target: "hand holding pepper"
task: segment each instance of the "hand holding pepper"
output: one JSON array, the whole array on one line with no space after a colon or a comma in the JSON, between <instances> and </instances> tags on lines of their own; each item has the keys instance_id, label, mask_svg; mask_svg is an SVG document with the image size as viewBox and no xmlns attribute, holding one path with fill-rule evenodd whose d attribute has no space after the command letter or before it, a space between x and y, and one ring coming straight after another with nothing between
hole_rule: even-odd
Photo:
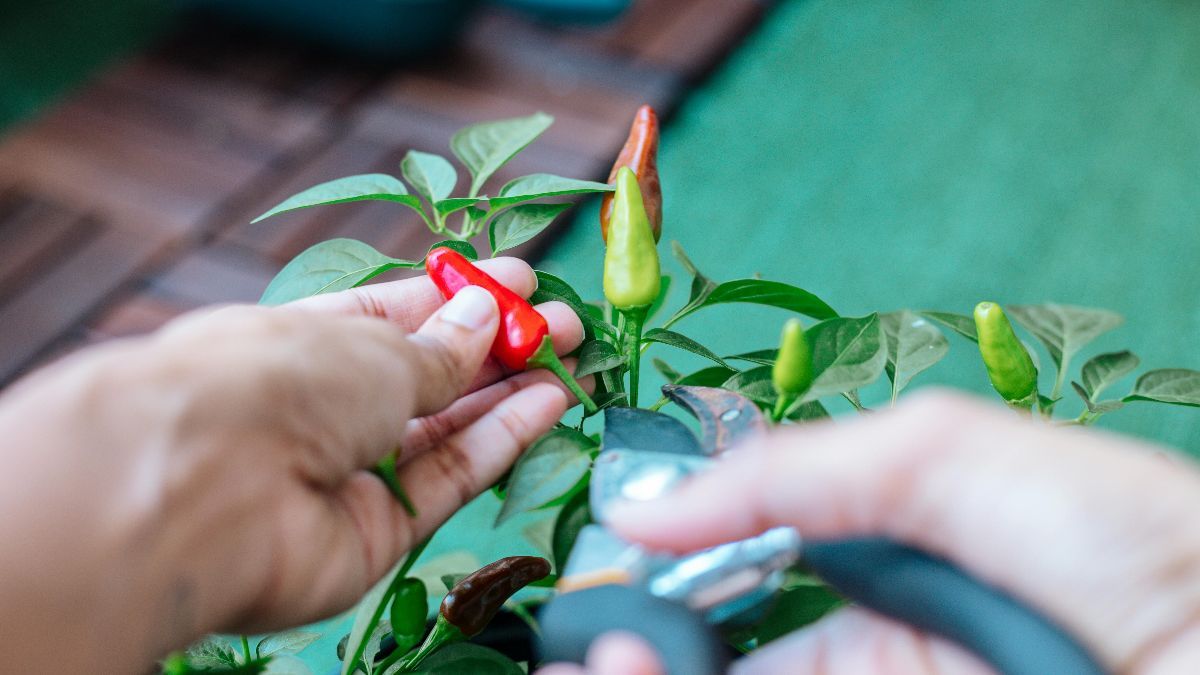
<instances>
[{"instance_id":1,"label":"hand holding pepper","mask_svg":"<svg viewBox=\"0 0 1200 675\"><path fill-rule=\"evenodd\" d=\"M44 672L51 652L55 672L145 672L148 663L208 632L254 632L304 623L350 607L407 549L504 473L524 448L561 418L570 399L550 374L537 371L508 376L487 355L500 322L494 299L472 288L445 304L433 283L423 277L310 298L279 308L234 307L184 316L155 334L84 351L13 386L0 397L0 427L7 463L21 470L0 472L0 534L5 542L37 542L0 556L0 649L10 672ZM570 351L582 341L582 326L568 306L551 302L538 307L560 352ZM537 283L529 266L514 259L494 259L478 265L523 299ZM396 474L420 513L411 518L377 477L365 470L398 446L402 448ZM73 635L70 650L55 648L62 634Z\"/></svg>"}]
</instances>

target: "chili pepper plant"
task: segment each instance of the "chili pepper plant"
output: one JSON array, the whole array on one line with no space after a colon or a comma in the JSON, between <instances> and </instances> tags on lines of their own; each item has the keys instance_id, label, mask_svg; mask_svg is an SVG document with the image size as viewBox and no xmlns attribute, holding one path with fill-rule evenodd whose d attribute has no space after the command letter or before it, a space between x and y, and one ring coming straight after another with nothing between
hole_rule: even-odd
<instances>
[{"instance_id":1,"label":"chili pepper plant","mask_svg":"<svg viewBox=\"0 0 1200 675\"><path fill-rule=\"evenodd\" d=\"M1081 352L1092 340L1122 324L1121 316L1109 311L1058 304L1002 306L990 301L978 302L972 313L908 309L845 317L811 291L783 281L746 277L720 281L698 270L676 240L660 247L663 201L657 167L658 123L652 108L642 106L607 183L536 173L492 187L492 176L552 124L545 114L471 125L452 136L449 148L465 169L466 192L455 194L461 174L446 157L411 150L399 165L401 176L370 174L337 179L303 191L264 213L259 220L296 209L366 200L389 201L415 211L440 241L425 253L400 259L353 239L333 239L309 248L284 267L266 289L260 302L271 305L357 286L392 268L425 269L447 298L467 285L480 286L495 296L504 316L492 354L509 369L549 368L571 386L585 406L531 446L493 491L502 501L497 526L526 511L545 511L554 525L544 557L507 557L473 573L445 575L446 594L436 614L430 618L425 586L410 574L425 545L414 550L359 603L351 631L338 648L342 673L519 673L532 666L526 650L495 650L473 642L502 608L537 632L532 610L547 597L580 529L589 522L587 491L591 464L598 453L603 409L613 406L663 406L666 400L638 401L639 379L647 362L668 383L726 388L750 398L775 425L809 424L830 417L826 403L842 398L861 414L870 412L857 391L886 376L891 392L879 405L892 405L912 380L944 358L954 341L979 353L986 375L1002 400L1020 413L1053 424L1086 426L1137 401L1200 407L1200 372L1183 369L1145 370L1123 396L1104 395L1139 366L1139 358L1128 350L1094 355L1076 368ZM471 242L486 233L488 255L494 256L533 239L573 204L570 199L588 195L603 197L596 246L606 246L602 298L578 292L566 279L538 270L538 287L528 302L497 283L472 264L481 254ZM209 639L164 661L164 672L310 672L293 654L316 638L312 633L292 632L256 641ZM741 353L721 355L704 346L703 339L674 329L686 316L736 302L778 308L782 335L776 344L749 344ZM816 619L842 602L834 593L797 568L774 605L760 620L726 635L731 645L746 652ZM586 331L573 374L568 372L550 349L546 322L530 305L557 299L576 312ZM686 301L675 309L664 306L671 279L660 272L660 248L669 248L691 279ZM412 513L422 507L408 501L395 477L395 455L381 462L376 471ZM670 365L672 349L700 356L711 365L686 374ZM1045 357L1019 338L1009 317L1045 349ZM588 398L573 378L595 375L595 392ZM543 591L516 602L513 595L530 583ZM1038 389L1041 370L1054 372L1049 391Z\"/></svg>"}]
</instances>

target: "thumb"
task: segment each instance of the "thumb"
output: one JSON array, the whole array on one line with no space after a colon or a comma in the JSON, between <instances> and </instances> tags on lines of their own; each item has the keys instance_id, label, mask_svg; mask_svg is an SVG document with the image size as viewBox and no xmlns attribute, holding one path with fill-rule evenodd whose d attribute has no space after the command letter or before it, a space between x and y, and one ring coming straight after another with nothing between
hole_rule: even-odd
<instances>
[{"instance_id":1,"label":"thumb","mask_svg":"<svg viewBox=\"0 0 1200 675\"><path fill-rule=\"evenodd\" d=\"M408 340L417 348L411 360L416 387L414 416L430 415L444 409L464 392L479 371L495 339L499 323L498 307L494 298L482 288L468 285L457 293L422 325Z\"/></svg>"}]
</instances>

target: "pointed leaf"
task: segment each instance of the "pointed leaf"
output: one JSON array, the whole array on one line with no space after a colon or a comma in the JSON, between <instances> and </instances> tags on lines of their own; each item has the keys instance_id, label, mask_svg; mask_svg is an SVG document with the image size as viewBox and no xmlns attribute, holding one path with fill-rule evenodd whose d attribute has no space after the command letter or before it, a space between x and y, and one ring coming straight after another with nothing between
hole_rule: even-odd
<instances>
[{"instance_id":1,"label":"pointed leaf","mask_svg":"<svg viewBox=\"0 0 1200 675\"><path fill-rule=\"evenodd\" d=\"M1041 341L1060 370L1065 370L1074 354L1102 334L1120 325L1123 321L1121 316L1111 311L1048 303L1041 305L1012 306L1005 308L1011 317Z\"/></svg>"},{"instance_id":2,"label":"pointed leaf","mask_svg":"<svg viewBox=\"0 0 1200 675\"><path fill-rule=\"evenodd\" d=\"M627 361L626 357L618 353L616 349L612 344L599 340L591 340L584 343L579 352L575 374L576 378L612 369L622 365Z\"/></svg>"},{"instance_id":3,"label":"pointed leaf","mask_svg":"<svg viewBox=\"0 0 1200 675\"><path fill-rule=\"evenodd\" d=\"M453 136L450 144L453 152L468 169L473 177L470 193L477 194L481 186L501 167L539 136L552 124L554 118L544 113L539 112L530 116L476 124L460 130Z\"/></svg>"},{"instance_id":4,"label":"pointed leaf","mask_svg":"<svg viewBox=\"0 0 1200 675\"><path fill-rule=\"evenodd\" d=\"M1140 364L1140 359L1130 351L1125 350L1118 352L1106 353L1094 357L1084 364L1081 370L1082 384L1090 400L1095 400L1101 392L1134 370Z\"/></svg>"},{"instance_id":5,"label":"pointed leaf","mask_svg":"<svg viewBox=\"0 0 1200 675\"><path fill-rule=\"evenodd\" d=\"M903 310L880 315L880 324L887 339L887 371L892 383L893 399L910 382L913 377L941 360L949 350L949 343L943 334L928 320L908 310Z\"/></svg>"},{"instance_id":6,"label":"pointed leaf","mask_svg":"<svg viewBox=\"0 0 1200 675\"><path fill-rule=\"evenodd\" d=\"M736 370L720 366L713 366L689 374L682 377L675 381L676 385L695 386L722 387L730 378L737 374Z\"/></svg>"},{"instance_id":7,"label":"pointed leaf","mask_svg":"<svg viewBox=\"0 0 1200 675\"><path fill-rule=\"evenodd\" d=\"M321 637L321 633L313 631L299 630L292 630L268 635L258 642L256 649L256 656L263 657L276 655L297 654Z\"/></svg>"},{"instance_id":8,"label":"pointed leaf","mask_svg":"<svg viewBox=\"0 0 1200 675\"><path fill-rule=\"evenodd\" d=\"M517 460L508 483L508 493L496 521L497 526L518 514L536 509L566 493L588 472L591 462L589 451L596 446L592 440L573 429L555 429L542 436Z\"/></svg>"},{"instance_id":9,"label":"pointed leaf","mask_svg":"<svg viewBox=\"0 0 1200 675\"><path fill-rule=\"evenodd\" d=\"M614 186L603 183L562 177L550 174L540 173L520 177L508 183L500 190L499 195L490 200L490 208L495 210L521 202L550 197L614 191Z\"/></svg>"},{"instance_id":10,"label":"pointed leaf","mask_svg":"<svg viewBox=\"0 0 1200 675\"><path fill-rule=\"evenodd\" d=\"M336 179L307 189L287 199L253 220L254 224L266 218L283 212L320 205L333 204L367 200L380 200L397 202L422 212L419 200L414 196L409 194L401 181L392 176L384 174L365 174Z\"/></svg>"},{"instance_id":11,"label":"pointed leaf","mask_svg":"<svg viewBox=\"0 0 1200 675\"><path fill-rule=\"evenodd\" d=\"M681 245L676 241L671 241L672 253L685 269L693 278L690 291L688 304L675 315L682 316L691 312L694 305L698 306L717 285L717 284L700 272L684 251Z\"/></svg>"},{"instance_id":12,"label":"pointed leaf","mask_svg":"<svg viewBox=\"0 0 1200 675\"><path fill-rule=\"evenodd\" d=\"M1200 371L1184 369L1160 369L1146 372L1139 377L1131 393L1125 397L1122 401L1152 401L1189 406L1200 406Z\"/></svg>"},{"instance_id":13,"label":"pointed leaf","mask_svg":"<svg viewBox=\"0 0 1200 675\"><path fill-rule=\"evenodd\" d=\"M404 267L412 268L418 266L417 262L397 259L384 255L365 243L351 239L334 239L316 244L300 254L285 266L268 285L259 303L265 305L277 305L318 294L343 290L354 287L387 270Z\"/></svg>"},{"instance_id":14,"label":"pointed leaf","mask_svg":"<svg viewBox=\"0 0 1200 675\"><path fill-rule=\"evenodd\" d=\"M583 324L587 337L592 337L597 330L612 336L616 337L616 330L612 325L593 315L576 291L567 282L556 276L545 271L537 270L538 287L530 297L530 303L537 304L550 301L560 301L572 308Z\"/></svg>"},{"instance_id":15,"label":"pointed leaf","mask_svg":"<svg viewBox=\"0 0 1200 675\"><path fill-rule=\"evenodd\" d=\"M814 381L803 400L814 400L822 396L846 392L870 384L882 374L887 361L886 344L878 316L873 314L862 318L835 318L815 324L807 333L813 353Z\"/></svg>"},{"instance_id":16,"label":"pointed leaf","mask_svg":"<svg viewBox=\"0 0 1200 675\"><path fill-rule=\"evenodd\" d=\"M668 364L663 359L654 358L651 362L656 371L660 373L668 383L674 383L682 377L681 373Z\"/></svg>"},{"instance_id":17,"label":"pointed leaf","mask_svg":"<svg viewBox=\"0 0 1200 675\"><path fill-rule=\"evenodd\" d=\"M478 261L478 255L473 245L468 242L459 240L444 240L434 244L426 251L426 258L429 252L437 248L443 247L452 249L462 255L469 260L474 261ZM422 266L425 260L422 260Z\"/></svg>"},{"instance_id":18,"label":"pointed leaf","mask_svg":"<svg viewBox=\"0 0 1200 675\"><path fill-rule=\"evenodd\" d=\"M645 333L642 338L642 342L651 343L659 343L685 350L711 360L724 367L731 368L723 359L710 350L694 340L676 332L659 328L655 328Z\"/></svg>"},{"instance_id":19,"label":"pointed leaf","mask_svg":"<svg viewBox=\"0 0 1200 675\"><path fill-rule=\"evenodd\" d=\"M723 357L727 360L735 360L744 361L761 365L773 365L777 359L778 349L764 349Z\"/></svg>"},{"instance_id":20,"label":"pointed leaf","mask_svg":"<svg viewBox=\"0 0 1200 675\"><path fill-rule=\"evenodd\" d=\"M489 239L493 256L502 251L516 247L532 239L550 225L559 214L571 207L571 204L522 204L508 209L492 220L489 229Z\"/></svg>"},{"instance_id":21,"label":"pointed leaf","mask_svg":"<svg viewBox=\"0 0 1200 675\"><path fill-rule=\"evenodd\" d=\"M768 366L761 366L746 371L735 373L723 382L720 386L725 389L736 392L763 406L769 406L775 403L777 395L772 382L772 368Z\"/></svg>"},{"instance_id":22,"label":"pointed leaf","mask_svg":"<svg viewBox=\"0 0 1200 675\"><path fill-rule=\"evenodd\" d=\"M803 403L788 410L785 417L789 420L801 422L804 421L814 421L826 419L831 417L826 408L818 401L813 400Z\"/></svg>"},{"instance_id":23,"label":"pointed leaf","mask_svg":"<svg viewBox=\"0 0 1200 675\"><path fill-rule=\"evenodd\" d=\"M219 636L212 635L204 638L200 641L189 646L186 650L186 657L189 665L200 668L227 668L239 665L238 656L226 639Z\"/></svg>"},{"instance_id":24,"label":"pointed leaf","mask_svg":"<svg viewBox=\"0 0 1200 675\"><path fill-rule=\"evenodd\" d=\"M727 303L743 303L770 306L788 310L818 319L826 319L836 317L837 313L822 300L806 290L781 282L756 279L742 279L720 283L711 288L701 287L698 296L668 321L667 327L701 308ZM693 294L698 292L694 281Z\"/></svg>"},{"instance_id":25,"label":"pointed leaf","mask_svg":"<svg viewBox=\"0 0 1200 675\"><path fill-rule=\"evenodd\" d=\"M977 332L973 317L956 313L925 310L917 313L927 318L939 323L971 341L978 342Z\"/></svg>"},{"instance_id":26,"label":"pointed leaf","mask_svg":"<svg viewBox=\"0 0 1200 675\"><path fill-rule=\"evenodd\" d=\"M486 195L481 197L455 198L443 199L436 202L434 206L435 210L443 216L451 214L460 210L475 206L479 202L487 199Z\"/></svg>"},{"instance_id":27,"label":"pointed leaf","mask_svg":"<svg viewBox=\"0 0 1200 675\"><path fill-rule=\"evenodd\" d=\"M440 155L410 150L401 162L402 175L428 203L435 204L447 198L452 192L457 182L457 173L449 161Z\"/></svg>"},{"instance_id":28,"label":"pointed leaf","mask_svg":"<svg viewBox=\"0 0 1200 675\"><path fill-rule=\"evenodd\" d=\"M551 539L551 546L554 568L560 575L566 564L576 538L583 527L592 521L589 506L589 490L580 490L564 505L556 518Z\"/></svg>"}]
</instances>

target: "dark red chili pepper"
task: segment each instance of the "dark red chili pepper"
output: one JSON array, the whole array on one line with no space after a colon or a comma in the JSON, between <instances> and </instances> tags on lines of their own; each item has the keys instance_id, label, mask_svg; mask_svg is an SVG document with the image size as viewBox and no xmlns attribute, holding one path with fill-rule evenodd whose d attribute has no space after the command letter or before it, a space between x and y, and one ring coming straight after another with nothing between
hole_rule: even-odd
<instances>
[{"instance_id":1,"label":"dark red chili pepper","mask_svg":"<svg viewBox=\"0 0 1200 675\"><path fill-rule=\"evenodd\" d=\"M661 237L662 209L662 194L657 163L657 155L659 140L659 126L655 110L650 105L642 105L636 113L628 138L611 170L608 182L614 185L621 167L629 167L636 175L646 213L656 242ZM602 236L606 242L608 229L613 210L614 194L610 192L603 195L600 213Z\"/></svg>"},{"instance_id":2,"label":"dark red chili pepper","mask_svg":"<svg viewBox=\"0 0 1200 675\"><path fill-rule=\"evenodd\" d=\"M494 297L499 307L501 324L491 351L498 361L511 370L526 370L529 359L533 356L549 333L547 322L526 300L488 275L459 253L447 247L439 247L430 252L426 259L426 269L429 276L447 300L468 285L481 287Z\"/></svg>"},{"instance_id":3,"label":"dark red chili pepper","mask_svg":"<svg viewBox=\"0 0 1200 675\"><path fill-rule=\"evenodd\" d=\"M533 367L541 367L553 372L584 406L588 415L594 414L598 409L593 401L582 389L555 354L546 320L523 298L488 275L459 253L447 247L438 247L428 253L425 264L427 273L445 298L449 299L466 286L476 286L484 289L496 300L500 315L500 326L491 349L491 354L509 370L523 370Z\"/></svg>"},{"instance_id":4,"label":"dark red chili pepper","mask_svg":"<svg viewBox=\"0 0 1200 675\"><path fill-rule=\"evenodd\" d=\"M476 635L482 631L510 597L525 586L550 574L551 566L548 560L534 556L514 556L498 560L465 577L456 584L445 597L440 608L440 616L468 637Z\"/></svg>"}]
</instances>

